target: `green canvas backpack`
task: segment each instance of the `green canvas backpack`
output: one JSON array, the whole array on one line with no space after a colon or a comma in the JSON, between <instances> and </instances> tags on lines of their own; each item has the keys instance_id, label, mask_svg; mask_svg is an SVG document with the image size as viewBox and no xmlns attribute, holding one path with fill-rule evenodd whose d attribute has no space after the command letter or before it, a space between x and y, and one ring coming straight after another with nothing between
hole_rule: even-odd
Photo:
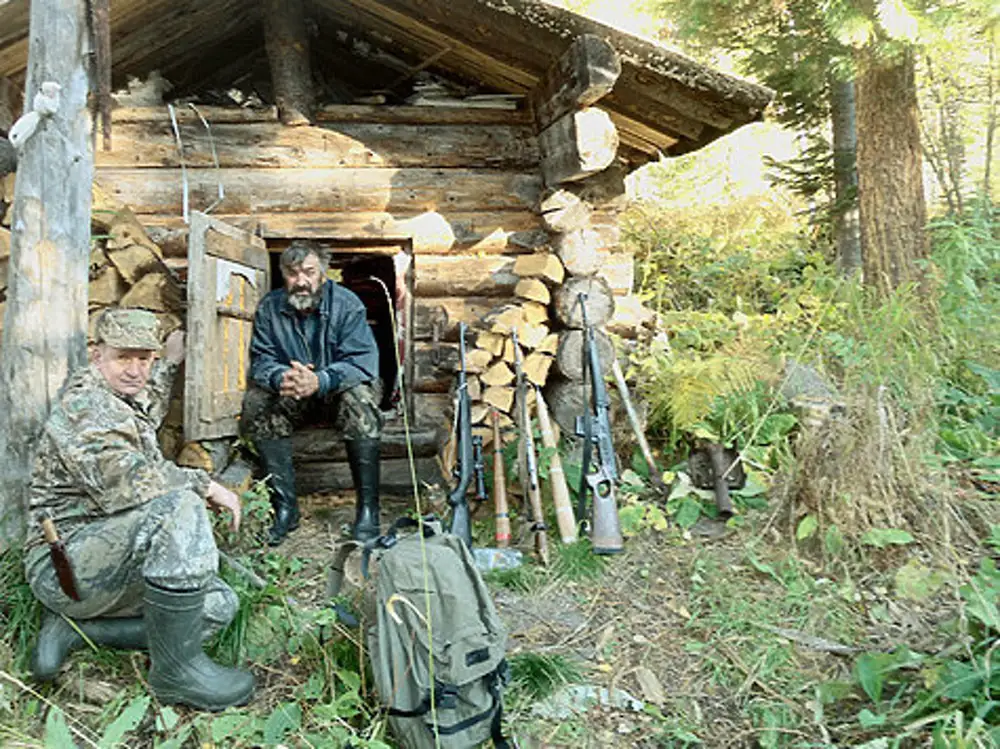
<instances>
[{"instance_id":1,"label":"green canvas backpack","mask_svg":"<svg viewBox=\"0 0 1000 749\"><path fill-rule=\"evenodd\" d=\"M362 603L366 640L377 693L387 712L390 729L401 749L472 749L491 739L497 749L508 749L510 745L501 734L502 690L509 676L505 656L507 635L488 590L468 549L458 537L442 531L438 521L417 522L404 517L386 534L361 547ZM340 546L330 567L328 593L339 594L347 560L361 545L350 543ZM404 527L418 530L400 535Z\"/></svg>"}]
</instances>

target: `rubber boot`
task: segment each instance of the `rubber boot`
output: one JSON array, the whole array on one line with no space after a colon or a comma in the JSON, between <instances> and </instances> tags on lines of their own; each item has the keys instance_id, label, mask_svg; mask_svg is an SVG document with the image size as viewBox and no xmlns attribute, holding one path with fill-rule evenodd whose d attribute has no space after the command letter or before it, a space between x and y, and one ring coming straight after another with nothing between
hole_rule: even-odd
<instances>
[{"instance_id":1,"label":"rubber boot","mask_svg":"<svg viewBox=\"0 0 1000 749\"><path fill-rule=\"evenodd\" d=\"M36 646L32 654L31 667L34 678L42 682L51 680L57 675L69 653L84 646L85 640L64 617L45 608ZM145 623L141 617L124 618L103 618L73 620L77 627L95 644L125 650L144 650L147 646Z\"/></svg>"},{"instance_id":2,"label":"rubber boot","mask_svg":"<svg viewBox=\"0 0 1000 749\"><path fill-rule=\"evenodd\" d=\"M280 545L288 533L298 528L300 516L297 498L295 491L295 476L292 458L292 443L290 438L283 439L258 439L256 444L265 472L270 475L270 483L272 490L271 502L274 509L274 522L268 534L268 543L271 547Z\"/></svg>"},{"instance_id":3,"label":"rubber boot","mask_svg":"<svg viewBox=\"0 0 1000 749\"><path fill-rule=\"evenodd\" d=\"M203 610L205 593L203 589L180 591L164 589L147 582L144 601L151 666L148 679L151 689L160 702L166 704L185 704L202 710L217 711L233 706L246 704L253 694L255 683L253 675L247 671L221 666L212 661L203 651Z\"/></svg>"},{"instance_id":4,"label":"rubber boot","mask_svg":"<svg viewBox=\"0 0 1000 749\"><path fill-rule=\"evenodd\" d=\"M379 498L380 466L380 441L376 439L345 440L348 459L356 494L356 516L352 535L355 540L363 542L376 538L380 533Z\"/></svg>"}]
</instances>

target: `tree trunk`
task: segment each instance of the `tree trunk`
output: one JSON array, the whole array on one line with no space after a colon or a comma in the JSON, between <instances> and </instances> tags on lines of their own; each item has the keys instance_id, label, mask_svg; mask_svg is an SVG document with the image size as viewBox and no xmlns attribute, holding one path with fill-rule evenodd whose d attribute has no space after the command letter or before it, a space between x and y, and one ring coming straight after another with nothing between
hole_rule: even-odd
<instances>
[{"instance_id":1,"label":"tree trunk","mask_svg":"<svg viewBox=\"0 0 1000 749\"><path fill-rule=\"evenodd\" d=\"M281 121L287 125L298 125L309 124L314 114L315 105L310 60L310 51L302 0L263 0L265 44L270 66L275 99Z\"/></svg>"},{"instance_id":2,"label":"tree trunk","mask_svg":"<svg viewBox=\"0 0 1000 749\"><path fill-rule=\"evenodd\" d=\"M837 252L837 265L842 275L849 277L861 271L863 263L859 221L856 162L857 158L857 148L854 82L832 77L830 97L833 139L835 194L834 230Z\"/></svg>"},{"instance_id":3,"label":"tree trunk","mask_svg":"<svg viewBox=\"0 0 1000 749\"><path fill-rule=\"evenodd\" d=\"M913 53L909 50L890 61L878 59L869 48L861 52L860 71L857 83L858 180L865 283L884 292L919 278L917 261L927 257L928 247L925 231L926 208L922 179L922 160Z\"/></svg>"},{"instance_id":4,"label":"tree trunk","mask_svg":"<svg viewBox=\"0 0 1000 749\"><path fill-rule=\"evenodd\" d=\"M54 81L62 86L59 110L43 121L20 153L15 194L9 284L0 360L0 538L10 540L24 536L26 488L31 474L34 442L54 396L70 370L86 362L87 301L92 165L87 105L88 87L88 53L86 4L77 0L33 0L30 10L30 44L25 101L31 102L44 81Z\"/></svg>"}]
</instances>

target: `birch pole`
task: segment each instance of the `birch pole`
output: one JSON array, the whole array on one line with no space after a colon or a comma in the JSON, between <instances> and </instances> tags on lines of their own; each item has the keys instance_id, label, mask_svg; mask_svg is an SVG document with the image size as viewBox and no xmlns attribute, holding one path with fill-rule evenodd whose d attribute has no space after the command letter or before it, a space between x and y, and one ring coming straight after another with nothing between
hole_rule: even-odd
<instances>
[{"instance_id":1,"label":"birch pole","mask_svg":"<svg viewBox=\"0 0 1000 749\"><path fill-rule=\"evenodd\" d=\"M49 410L51 401L71 370L86 362L87 294L93 161L87 105L88 87L88 31L86 0L31 0L29 54L24 109L30 113L44 82L54 82L60 86L57 110L41 119L34 133L22 145L19 154L12 223L8 292L0 351L0 547L25 535L26 497L37 434Z\"/></svg>"}]
</instances>

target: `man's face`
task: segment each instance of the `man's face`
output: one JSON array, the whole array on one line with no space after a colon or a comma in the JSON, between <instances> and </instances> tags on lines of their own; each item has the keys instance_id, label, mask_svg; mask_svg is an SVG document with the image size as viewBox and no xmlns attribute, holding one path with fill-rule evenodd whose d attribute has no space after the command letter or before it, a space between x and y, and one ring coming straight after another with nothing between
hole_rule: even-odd
<instances>
[{"instance_id":1,"label":"man's face","mask_svg":"<svg viewBox=\"0 0 1000 749\"><path fill-rule=\"evenodd\" d=\"M318 306L320 295L319 290L324 280L322 268L316 255L310 254L299 264L283 269L286 290L289 296L289 303L296 309L302 311L314 309Z\"/></svg>"},{"instance_id":2,"label":"man's face","mask_svg":"<svg viewBox=\"0 0 1000 749\"><path fill-rule=\"evenodd\" d=\"M155 358L155 352L147 349L118 348L102 343L97 345L94 354L94 363L110 387L121 395L134 396L144 388L149 378Z\"/></svg>"}]
</instances>

